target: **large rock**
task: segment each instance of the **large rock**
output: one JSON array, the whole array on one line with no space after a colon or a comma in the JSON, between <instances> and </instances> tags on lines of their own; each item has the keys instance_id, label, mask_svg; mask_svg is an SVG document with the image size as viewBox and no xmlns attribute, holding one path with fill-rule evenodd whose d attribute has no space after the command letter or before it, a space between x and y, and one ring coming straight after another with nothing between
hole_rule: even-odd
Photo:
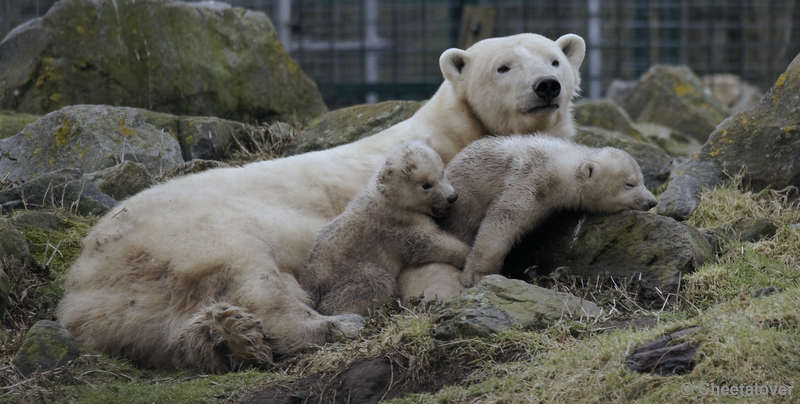
<instances>
[{"instance_id":1,"label":"large rock","mask_svg":"<svg viewBox=\"0 0 800 404\"><path fill-rule=\"evenodd\" d=\"M263 130L256 127L238 122L212 117L202 117L180 116L144 110L140 110L146 122L168 133L179 141L182 152L183 161L190 161L194 159L211 160L219 160L230 156L232 151L250 143L257 133Z\"/></svg>"},{"instance_id":2,"label":"large rock","mask_svg":"<svg viewBox=\"0 0 800 404\"><path fill-rule=\"evenodd\" d=\"M280 43L274 27L266 15L217 2L185 3L164 0L62 0L54 5L45 16L31 21L13 30L0 45L0 108L39 114L48 113L69 105L92 104L138 107L179 115L214 116L242 121L267 121L311 118L325 112L326 108L315 84L305 76Z\"/></svg>"},{"instance_id":3,"label":"large rock","mask_svg":"<svg viewBox=\"0 0 800 404\"><path fill-rule=\"evenodd\" d=\"M27 180L48 172L65 168L77 168L84 172L94 172L130 160L141 163L153 173L160 173L170 167L183 162L179 144L172 136L147 122L140 110L132 108L86 105L67 107L48 114L26 127L19 134L0 141L0 173L7 173L10 180L20 179Z\"/></svg>"},{"instance_id":4,"label":"large rock","mask_svg":"<svg viewBox=\"0 0 800 404\"><path fill-rule=\"evenodd\" d=\"M527 329L537 329L546 327L563 318L601 315L601 311L595 304L572 295L543 288L518 280L509 279L499 275L490 275L483 278L478 284L444 304L434 315L436 326L434 336L439 339L448 340L469 337L484 337L512 327L519 327Z\"/></svg>"},{"instance_id":5,"label":"large rock","mask_svg":"<svg viewBox=\"0 0 800 404\"><path fill-rule=\"evenodd\" d=\"M56 369L63 366L69 362L76 359L80 356L80 349L74 339L64 327L57 322L46 320L40 320L27 333L23 339L22 343L12 362L24 376L28 377L35 372L44 372Z\"/></svg>"},{"instance_id":6,"label":"large rock","mask_svg":"<svg viewBox=\"0 0 800 404\"><path fill-rule=\"evenodd\" d=\"M30 254L27 242L24 234L15 227L8 219L0 218L0 268L3 268L3 262L7 260L10 261L24 261L30 259Z\"/></svg>"},{"instance_id":7,"label":"large rock","mask_svg":"<svg viewBox=\"0 0 800 404\"><path fill-rule=\"evenodd\" d=\"M638 123L633 126L648 140L659 147L672 157L687 157L693 155L701 150L702 145L697 139L687 136L675 129L662 125L650 123Z\"/></svg>"},{"instance_id":8,"label":"large rock","mask_svg":"<svg viewBox=\"0 0 800 404\"><path fill-rule=\"evenodd\" d=\"M41 176L17 186L0 192L0 207L3 214L13 210L20 210L48 206L62 207L83 215L102 215L117 204L115 200L103 193L77 169L61 169Z\"/></svg>"},{"instance_id":9,"label":"large rock","mask_svg":"<svg viewBox=\"0 0 800 404\"><path fill-rule=\"evenodd\" d=\"M411 117L424 103L412 101L389 101L371 105L360 105L330 112L312 121L308 126L296 139L296 146L291 149L288 154L295 154L326 149L352 142L379 132Z\"/></svg>"},{"instance_id":10,"label":"large rock","mask_svg":"<svg viewBox=\"0 0 800 404\"><path fill-rule=\"evenodd\" d=\"M679 219L684 219L693 213L699 202L696 192L703 187L717 186L726 182L728 176L744 172L744 184L755 190L770 188L780 189L789 186L800 187L800 109L800 58L799 54L763 98L752 108L729 117L717 127L699 153L676 168L674 181L681 181L674 186L670 185L659 199L658 213Z\"/></svg>"},{"instance_id":11,"label":"large rock","mask_svg":"<svg viewBox=\"0 0 800 404\"><path fill-rule=\"evenodd\" d=\"M85 177L97 186L100 191L117 201L121 201L156 184L154 176L149 172L145 166L139 163L131 161L127 161L115 166L97 172L85 174Z\"/></svg>"},{"instance_id":12,"label":"large rock","mask_svg":"<svg viewBox=\"0 0 800 404\"><path fill-rule=\"evenodd\" d=\"M706 141L717 125L730 115L731 111L708 92L701 80L686 66L675 66L655 65L644 74L634 88L621 103L632 119L638 122L656 123L674 128L702 142Z\"/></svg>"},{"instance_id":13,"label":"large rock","mask_svg":"<svg viewBox=\"0 0 800 404\"><path fill-rule=\"evenodd\" d=\"M622 133L631 138L640 141L648 141L637 128L636 128L627 113L618 105L614 102L609 100L600 100L596 101L589 101L580 103L574 106L573 113L576 124L580 126L591 126Z\"/></svg>"},{"instance_id":14,"label":"large rock","mask_svg":"<svg viewBox=\"0 0 800 404\"><path fill-rule=\"evenodd\" d=\"M18 113L14 111L0 110L0 139L5 139L18 133L27 125L37 120L40 116L30 114Z\"/></svg>"},{"instance_id":15,"label":"large rock","mask_svg":"<svg viewBox=\"0 0 800 404\"><path fill-rule=\"evenodd\" d=\"M652 189L657 187L666 182L671 172L673 159L661 149L649 143L638 141L622 135L618 132L604 129L597 127L583 126L577 128L577 132L574 138L574 142L593 147L613 147L626 151L636 160L642 170L645 186Z\"/></svg>"},{"instance_id":16,"label":"large rock","mask_svg":"<svg viewBox=\"0 0 800 404\"><path fill-rule=\"evenodd\" d=\"M616 279L636 280L644 290L644 298L657 300L660 295L656 288L663 292L676 292L681 275L693 272L696 267L712 259L715 253L714 239L687 225L666 217L639 211L626 211L615 215L597 216L567 213L554 216L540 227L524 237L509 254L504 264L504 271L515 277L522 277L524 273L533 267L538 275L547 275L559 267L568 267L571 274L594 280L598 277L604 279L610 276Z\"/></svg>"}]
</instances>

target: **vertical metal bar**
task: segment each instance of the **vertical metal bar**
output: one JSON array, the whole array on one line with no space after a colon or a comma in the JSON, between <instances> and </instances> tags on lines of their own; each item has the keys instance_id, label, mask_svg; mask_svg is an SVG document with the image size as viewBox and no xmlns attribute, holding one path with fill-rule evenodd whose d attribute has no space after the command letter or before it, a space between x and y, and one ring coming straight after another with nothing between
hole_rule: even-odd
<instances>
[{"instance_id":1,"label":"vertical metal bar","mask_svg":"<svg viewBox=\"0 0 800 404\"><path fill-rule=\"evenodd\" d=\"M421 81L427 81L427 41L428 33L427 31L428 27L427 23L426 2L425 0L420 0L421 10L422 34L422 47L421 68Z\"/></svg>"},{"instance_id":2,"label":"vertical metal bar","mask_svg":"<svg viewBox=\"0 0 800 404\"><path fill-rule=\"evenodd\" d=\"M277 13L278 15L278 33L279 39L283 44L286 49L290 52L292 51L291 12L291 0L279 0Z\"/></svg>"},{"instance_id":3,"label":"vertical metal bar","mask_svg":"<svg viewBox=\"0 0 800 404\"><path fill-rule=\"evenodd\" d=\"M588 42L589 46L588 53L589 59L589 99L599 99L602 91L600 79L602 72L602 51L600 47L602 43L600 14L601 0L588 0L587 6L588 22Z\"/></svg>"},{"instance_id":4,"label":"vertical metal bar","mask_svg":"<svg viewBox=\"0 0 800 404\"><path fill-rule=\"evenodd\" d=\"M379 78L378 63L379 56L377 49L379 42L377 26L378 22L378 7L377 0L365 0L364 5L364 28L363 33L365 46L361 48L367 48L365 52L364 60L365 78L367 83L377 83ZM373 104L378 102L378 93L374 92L370 92L366 94L366 104Z\"/></svg>"}]
</instances>

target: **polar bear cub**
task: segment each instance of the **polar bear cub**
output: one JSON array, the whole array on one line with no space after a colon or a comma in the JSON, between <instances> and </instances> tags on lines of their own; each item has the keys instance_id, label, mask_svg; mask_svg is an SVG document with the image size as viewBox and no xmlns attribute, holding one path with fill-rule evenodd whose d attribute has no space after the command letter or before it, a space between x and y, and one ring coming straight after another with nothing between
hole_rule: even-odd
<instances>
[{"instance_id":1,"label":"polar bear cub","mask_svg":"<svg viewBox=\"0 0 800 404\"><path fill-rule=\"evenodd\" d=\"M353 313L366 315L370 308L388 303L397 295L397 277L403 268L436 262L445 263L462 268L470 248L467 244L441 230L432 217L442 217L459 196L445 176L444 164L428 140L405 143L392 152L367 185L346 208L344 212L321 230L303 268L299 271L298 280L303 288L311 293L317 304L318 312L325 315Z\"/></svg>"},{"instance_id":2,"label":"polar bear cub","mask_svg":"<svg viewBox=\"0 0 800 404\"><path fill-rule=\"evenodd\" d=\"M579 210L591 213L614 213L629 209L648 210L656 205L656 200L644 186L641 169L634 159L624 151L609 147L596 149L576 144L571 141L541 135L537 136L515 136L487 138L474 142L455 157L447 167L446 174L460 194L459 203L442 219L442 227L472 247L461 275L461 282L464 287L471 287L485 275L499 273L505 257L519 238L557 210Z\"/></svg>"}]
</instances>

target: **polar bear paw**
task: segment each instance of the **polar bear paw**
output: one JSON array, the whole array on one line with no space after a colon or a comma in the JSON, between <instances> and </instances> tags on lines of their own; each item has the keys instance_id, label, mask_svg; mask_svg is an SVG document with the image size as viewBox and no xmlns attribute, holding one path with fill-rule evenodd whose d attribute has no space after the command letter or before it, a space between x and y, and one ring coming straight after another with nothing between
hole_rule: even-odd
<instances>
[{"instance_id":1,"label":"polar bear paw","mask_svg":"<svg viewBox=\"0 0 800 404\"><path fill-rule=\"evenodd\" d=\"M272 365L272 352L268 337L262 328L261 321L242 308L224 303L218 303L202 309L194 315L179 339L179 349L176 358L176 366L212 373L220 373L249 366Z\"/></svg>"},{"instance_id":2,"label":"polar bear paw","mask_svg":"<svg viewBox=\"0 0 800 404\"><path fill-rule=\"evenodd\" d=\"M363 327L365 322L363 317L357 314L344 314L340 315L329 316L329 328L327 337L327 341L335 341L342 338L355 338Z\"/></svg>"}]
</instances>

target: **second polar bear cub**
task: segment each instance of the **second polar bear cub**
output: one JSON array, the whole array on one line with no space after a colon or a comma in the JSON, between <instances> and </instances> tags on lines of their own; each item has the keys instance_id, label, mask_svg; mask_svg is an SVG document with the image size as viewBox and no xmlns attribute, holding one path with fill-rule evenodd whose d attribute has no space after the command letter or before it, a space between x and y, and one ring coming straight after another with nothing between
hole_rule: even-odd
<instances>
[{"instance_id":1,"label":"second polar bear cub","mask_svg":"<svg viewBox=\"0 0 800 404\"><path fill-rule=\"evenodd\" d=\"M470 288L485 275L499 273L505 256L519 239L552 213L559 210L578 210L593 213L614 213L629 209L648 210L656 205L656 200L644 186L642 172L636 161L627 152L609 147L596 149L548 136L512 136L480 139L460 152L447 167L446 174L461 195L459 202L443 219L442 227L472 246L461 275L461 284Z\"/></svg>"},{"instance_id":2,"label":"second polar bear cub","mask_svg":"<svg viewBox=\"0 0 800 404\"><path fill-rule=\"evenodd\" d=\"M302 287L311 293L317 304L317 311L327 315L353 313L365 315L369 308L391 302L397 294L397 277L403 268L439 262L462 268L470 248L467 244L440 229L432 217L442 217L459 196L445 176L444 164L428 140L405 143L392 152L367 185L346 208L344 212L321 230L304 266L300 270L298 279Z\"/></svg>"}]
</instances>

